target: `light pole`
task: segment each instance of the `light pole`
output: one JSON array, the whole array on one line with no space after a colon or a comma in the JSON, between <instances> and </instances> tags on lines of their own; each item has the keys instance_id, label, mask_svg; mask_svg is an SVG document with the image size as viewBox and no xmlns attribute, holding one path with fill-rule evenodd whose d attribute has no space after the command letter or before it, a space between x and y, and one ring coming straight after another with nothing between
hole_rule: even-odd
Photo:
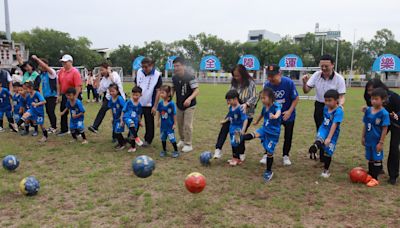
<instances>
[{"instance_id":1,"label":"light pole","mask_svg":"<svg viewBox=\"0 0 400 228\"><path fill-rule=\"evenodd\" d=\"M339 46L340 39L339 38L335 38L336 42L337 41L336 53L335 68L336 73L337 72L338 64L338 60Z\"/></svg>"},{"instance_id":2,"label":"light pole","mask_svg":"<svg viewBox=\"0 0 400 228\"><path fill-rule=\"evenodd\" d=\"M324 53L324 36L320 39L322 40L321 51L321 57Z\"/></svg>"},{"instance_id":3,"label":"light pole","mask_svg":"<svg viewBox=\"0 0 400 228\"><path fill-rule=\"evenodd\" d=\"M11 41L11 37L10 24L9 13L8 4L8 0L4 0L5 16L5 20L6 32L6 36L7 40Z\"/></svg>"},{"instance_id":4,"label":"light pole","mask_svg":"<svg viewBox=\"0 0 400 228\"><path fill-rule=\"evenodd\" d=\"M356 30L354 30L353 42L352 49L351 61L350 72L350 76L353 76L353 65L354 59L355 43L355 36Z\"/></svg>"}]
</instances>

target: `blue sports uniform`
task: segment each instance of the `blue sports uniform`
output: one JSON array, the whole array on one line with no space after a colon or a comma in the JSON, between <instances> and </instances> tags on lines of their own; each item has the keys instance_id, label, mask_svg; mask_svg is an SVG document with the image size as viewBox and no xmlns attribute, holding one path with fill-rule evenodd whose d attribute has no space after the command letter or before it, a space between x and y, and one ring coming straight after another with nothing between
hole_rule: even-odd
<instances>
[{"instance_id":1,"label":"blue sports uniform","mask_svg":"<svg viewBox=\"0 0 400 228\"><path fill-rule=\"evenodd\" d=\"M22 95L21 97L21 95L16 93L16 94L13 95L12 100L13 100L14 112L13 114L14 118L15 121L18 122L22 116L19 112L21 107L25 104L21 102Z\"/></svg>"},{"instance_id":2,"label":"blue sports uniform","mask_svg":"<svg viewBox=\"0 0 400 228\"><path fill-rule=\"evenodd\" d=\"M140 103L139 102L136 106L134 103L130 98L125 104L124 108L123 106L123 110L124 116L123 114L123 119L127 127L130 128L132 123L133 123L136 130L137 128L138 130L140 117L142 113L142 107Z\"/></svg>"},{"instance_id":3,"label":"blue sports uniform","mask_svg":"<svg viewBox=\"0 0 400 228\"><path fill-rule=\"evenodd\" d=\"M84 130L84 115L81 115L81 116L77 118L73 118L72 115L75 114L77 115L81 113L85 113L85 109L83 106L82 102L78 99L76 99L75 104L72 106L69 100L67 101L66 106L70 111L71 116L70 117L70 127L71 131L79 131L81 134Z\"/></svg>"},{"instance_id":4,"label":"blue sports uniform","mask_svg":"<svg viewBox=\"0 0 400 228\"><path fill-rule=\"evenodd\" d=\"M4 88L3 87L0 93L0 119L3 119L4 114L5 114L7 118L12 118L12 111L11 113L12 108L11 106L10 99L11 95L8 89Z\"/></svg>"},{"instance_id":5,"label":"blue sports uniform","mask_svg":"<svg viewBox=\"0 0 400 228\"><path fill-rule=\"evenodd\" d=\"M331 157L333 154L336 148L336 146L340 131L340 124L343 120L344 113L342 107L338 107L334 110L330 112L329 111L327 106L325 106L323 111L324 119L323 124L319 127L317 135L317 140L324 142L325 140L328 136L331 128L334 123L337 123L338 125L332 137L330 144L326 147L324 143L323 145L324 153Z\"/></svg>"},{"instance_id":6,"label":"blue sports uniform","mask_svg":"<svg viewBox=\"0 0 400 228\"><path fill-rule=\"evenodd\" d=\"M239 104L236 108L232 108L232 106L229 107L229 111L227 115L227 118L229 118L230 124L229 130L231 142L232 147L236 147L240 145L235 141L234 136L236 131L241 131L243 127L244 121L247 120L248 117L247 117L246 113L244 113ZM242 140L243 139L239 140L242 141Z\"/></svg>"},{"instance_id":7,"label":"blue sports uniform","mask_svg":"<svg viewBox=\"0 0 400 228\"><path fill-rule=\"evenodd\" d=\"M118 96L116 100L114 101L112 97L108 102L108 107L112 110L113 118L113 132L116 133L123 133L124 131L124 126L121 126L121 122L120 119L122 112L123 109L125 105L125 100L121 97L123 96Z\"/></svg>"},{"instance_id":8,"label":"blue sports uniform","mask_svg":"<svg viewBox=\"0 0 400 228\"><path fill-rule=\"evenodd\" d=\"M370 106L365 112L363 119L365 126L365 156L367 160L372 161L382 161L384 155L383 151L376 151L376 147L380 140L382 132L382 128L390 125L390 119L389 114L385 108L383 108L375 114L371 113L372 109Z\"/></svg>"},{"instance_id":9,"label":"blue sports uniform","mask_svg":"<svg viewBox=\"0 0 400 228\"><path fill-rule=\"evenodd\" d=\"M160 114L161 122L160 131L160 135L161 141L166 141L167 137L171 143L175 143L176 142L175 133L172 127L173 127L174 123L174 117L176 114L176 107L174 102L173 101L169 101L167 105L164 105L164 101L160 101L158 105L157 110Z\"/></svg>"},{"instance_id":10,"label":"blue sports uniform","mask_svg":"<svg viewBox=\"0 0 400 228\"><path fill-rule=\"evenodd\" d=\"M276 97L276 101L282 105L282 107L281 111L284 112L288 110L291 106L293 101L298 97L298 93L295 85L293 81L289 78L284 76L285 77L281 77L281 83L278 85L274 85L269 82L269 81L265 82L264 87L268 87L272 89L273 90ZM294 110L291 115L289 119L286 121L281 120L283 121L281 122L293 122L295 119L296 114L296 110Z\"/></svg>"},{"instance_id":11,"label":"blue sports uniform","mask_svg":"<svg viewBox=\"0 0 400 228\"><path fill-rule=\"evenodd\" d=\"M256 130L256 132L260 135L259 137L263 146L267 153L272 154L273 154L275 150L275 146L276 146L279 140L281 125L282 117L280 116L276 119L272 119L271 120L270 115L274 115L279 111L281 111L282 107L281 103L276 102L275 101L267 111L265 105L262 109L262 113L261 113L264 118L264 121L263 126Z\"/></svg>"},{"instance_id":12,"label":"blue sports uniform","mask_svg":"<svg viewBox=\"0 0 400 228\"><path fill-rule=\"evenodd\" d=\"M31 94L28 94L27 96L27 100L26 98L28 108L27 112L30 113L30 118L29 116L28 120L34 121L39 125L43 125L44 121L44 105L42 105L35 107L31 104L45 101L44 97L37 91L35 91L32 97Z\"/></svg>"}]
</instances>

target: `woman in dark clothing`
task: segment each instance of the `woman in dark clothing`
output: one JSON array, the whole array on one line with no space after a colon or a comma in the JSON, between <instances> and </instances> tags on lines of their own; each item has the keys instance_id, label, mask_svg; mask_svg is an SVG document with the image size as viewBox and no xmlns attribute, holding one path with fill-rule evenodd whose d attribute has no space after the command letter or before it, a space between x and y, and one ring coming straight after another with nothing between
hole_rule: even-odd
<instances>
[{"instance_id":1,"label":"woman in dark clothing","mask_svg":"<svg viewBox=\"0 0 400 228\"><path fill-rule=\"evenodd\" d=\"M400 111L400 96L396 93L388 89L386 85L379 79L371 79L365 86L364 98L368 106L371 106L370 95L373 89L377 88L381 88L385 89L388 93L388 98L384 105L385 109L389 112L390 116L391 125L389 126L389 130L391 133L389 154L387 164L389 176L389 183L394 185L399 175L399 160L400 128L400 123L399 119Z\"/></svg>"},{"instance_id":2,"label":"woman in dark clothing","mask_svg":"<svg viewBox=\"0 0 400 228\"><path fill-rule=\"evenodd\" d=\"M232 72L232 78L230 90L235 90L239 93L239 97L241 102L241 108L244 109L248 117L248 123L246 129L249 127L252 121L258 99L256 89L256 85L253 79L247 71L244 65L238 64ZM221 158L222 154L222 148L225 141L229 132L230 122L228 121L222 125L221 129L219 133L216 145L216 149L214 155L215 159ZM242 161L245 159L244 154L240 156Z\"/></svg>"}]
</instances>

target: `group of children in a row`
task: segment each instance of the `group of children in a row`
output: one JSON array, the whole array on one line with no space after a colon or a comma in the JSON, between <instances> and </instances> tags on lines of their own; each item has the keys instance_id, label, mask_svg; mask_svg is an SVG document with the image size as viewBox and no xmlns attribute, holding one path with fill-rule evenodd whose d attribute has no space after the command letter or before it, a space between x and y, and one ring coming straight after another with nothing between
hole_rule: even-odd
<instances>
[{"instance_id":1,"label":"group of children in a row","mask_svg":"<svg viewBox=\"0 0 400 228\"><path fill-rule=\"evenodd\" d=\"M259 138L267 156L266 169L263 176L266 183L271 180L273 175L272 168L274 151L279 139L281 124L281 104L275 101L274 91L266 86L260 94L263 106L261 114L256 120L255 124L256 126L263 117L264 124L254 132L249 134L245 134L247 127L247 117L241 106L238 92L233 90L229 91L226 95L226 99L229 106L229 111L227 117L221 123L230 121L230 128L229 130L233 156L228 162L232 166L240 165L242 161L241 157L245 151L245 146L244 141L251 140L255 138ZM366 108L363 119L364 125L362 136L362 143L365 147L365 156L368 161L368 166L370 177L367 186L373 187L379 184L378 180L378 176L382 170L383 150L383 143L390 123L389 114L383 106L388 96L386 90L378 88L371 93L371 99L372 107ZM329 169L339 136L340 132L340 126L343 121L344 114L343 109L339 104L339 93L335 90L328 90L324 95L325 101L324 114L324 120L317 133L316 139L309 149L310 159L316 159L316 155L319 149L324 168L321 176L327 179L330 175Z\"/></svg>"}]
</instances>

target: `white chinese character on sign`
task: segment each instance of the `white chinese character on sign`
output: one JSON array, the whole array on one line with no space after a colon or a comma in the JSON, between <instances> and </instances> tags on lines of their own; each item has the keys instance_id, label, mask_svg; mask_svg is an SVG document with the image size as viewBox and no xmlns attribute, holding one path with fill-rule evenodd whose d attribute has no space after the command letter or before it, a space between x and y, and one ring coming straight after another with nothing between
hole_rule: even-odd
<instances>
[{"instance_id":1,"label":"white chinese character on sign","mask_svg":"<svg viewBox=\"0 0 400 228\"><path fill-rule=\"evenodd\" d=\"M297 58L295 57L288 57L286 58L285 59L285 67L296 67L297 63Z\"/></svg>"},{"instance_id":2,"label":"white chinese character on sign","mask_svg":"<svg viewBox=\"0 0 400 228\"><path fill-rule=\"evenodd\" d=\"M380 69L383 70L394 70L395 68L395 61L393 57L382 57L380 61Z\"/></svg>"},{"instance_id":3,"label":"white chinese character on sign","mask_svg":"<svg viewBox=\"0 0 400 228\"><path fill-rule=\"evenodd\" d=\"M215 60L211 58L210 58L206 60L205 63L205 68L208 69L214 69L215 67Z\"/></svg>"},{"instance_id":4,"label":"white chinese character on sign","mask_svg":"<svg viewBox=\"0 0 400 228\"><path fill-rule=\"evenodd\" d=\"M243 60L243 64L247 69L251 69L254 68L254 58L250 57L244 57Z\"/></svg>"}]
</instances>

